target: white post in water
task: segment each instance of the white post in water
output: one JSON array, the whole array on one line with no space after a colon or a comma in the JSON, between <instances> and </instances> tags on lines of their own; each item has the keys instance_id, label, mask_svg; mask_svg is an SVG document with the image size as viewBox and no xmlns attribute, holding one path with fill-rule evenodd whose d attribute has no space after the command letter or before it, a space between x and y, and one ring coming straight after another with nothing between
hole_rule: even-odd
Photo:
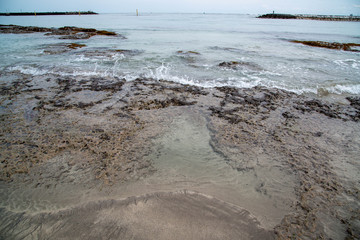
<instances>
[{"instance_id":1,"label":"white post in water","mask_svg":"<svg viewBox=\"0 0 360 240\"><path fill-rule=\"evenodd\" d=\"M139 16L138 11L138 9L136 9L136 16Z\"/></svg>"}]
</instances>

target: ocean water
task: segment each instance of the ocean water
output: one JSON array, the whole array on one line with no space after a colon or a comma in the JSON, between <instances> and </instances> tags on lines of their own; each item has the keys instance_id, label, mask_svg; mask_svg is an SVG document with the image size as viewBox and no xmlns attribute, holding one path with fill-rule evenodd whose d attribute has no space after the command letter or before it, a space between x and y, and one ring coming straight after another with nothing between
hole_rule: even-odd
<instances>
[{"instance_id":1,"label":"ocean water","mask_svg":"<svg viewBox=\"0 0 360 240\"><path fill-rule=\"evenodd\" d=\"M114 31L125 36L127 38L96 36L86 40L62 40L55 36L46 36L42 33L28 34L0 34L0 71L4 73L18 72L35 75L54 74L76 76L86 75L103 77L114 76L130 81L140 77L162 79L205 87L227 86L246 87L260 86L281 88L297 93L338 96L360 94L360 53L316 48L290 42L288 40L315 40L331 42L360 43L360 22L339 22L299 20L258 19L253 15L219 14L162 14L149 13L138 16L134 14L104 14L84 16L46 16L0 17L0 24L13 24L25 26L55 27L70 26L93 28ZM84 48L56 54L49 54L48 50L62 43L74 43L87 44ZM219 67L220 62L236 61L242 63L235 68ZM116 49L132 50L128 52L115 52Z\"/></svg>"}]
</instances>

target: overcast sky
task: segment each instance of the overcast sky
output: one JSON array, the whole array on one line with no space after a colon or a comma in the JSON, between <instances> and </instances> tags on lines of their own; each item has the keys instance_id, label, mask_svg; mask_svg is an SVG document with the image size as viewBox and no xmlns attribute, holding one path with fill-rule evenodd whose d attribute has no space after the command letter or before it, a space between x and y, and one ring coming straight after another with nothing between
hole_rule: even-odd
<instances>
[{"instance_id":1,"label":"overcast sky","mask_svg":"<svg viewBox=\"0 0 360 240\"><path fill-rule=\"evenodd\" d=\"M294 13L325 14L360 15L360 0L0 0L0 12L29 11L75 11L79 10L84 11L90 10L101 13L134 12L137 8L141 12L186 12L195 13L199 12L216 13L240 13L261 14L274 11L280 13Z\"/></svg>"}]
</instances>

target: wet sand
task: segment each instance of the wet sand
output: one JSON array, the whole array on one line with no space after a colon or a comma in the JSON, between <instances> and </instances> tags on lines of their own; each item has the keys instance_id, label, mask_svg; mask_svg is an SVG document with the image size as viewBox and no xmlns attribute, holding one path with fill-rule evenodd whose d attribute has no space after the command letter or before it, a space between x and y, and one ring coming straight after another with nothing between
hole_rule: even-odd
<instances>
[{"instance_id":1,"label":"wet sand","mask_svg":"<svg viewBox=\"0 0 360 240\"><path fill-rule=\"evenodd\" d=\"M61 76L54 74L33 76L15 72L0 74L1 81L0 190L0 238L11 239L85 238L90 239L323 239L357 239L360 235L359 177L360 129L360 107L356 98L343 99L343 103L331 103L276 89L259 88L241 89L224 87L209 89L150 79L139 79L129 82L115 78Z\"/></svg>"}]
</instances>

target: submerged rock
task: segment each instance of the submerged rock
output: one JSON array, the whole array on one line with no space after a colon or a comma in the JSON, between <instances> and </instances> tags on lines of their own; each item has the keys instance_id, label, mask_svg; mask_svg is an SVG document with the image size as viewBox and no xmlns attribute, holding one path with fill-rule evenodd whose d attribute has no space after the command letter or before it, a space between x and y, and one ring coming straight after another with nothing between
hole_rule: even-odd
<instances>
[{"instance_id":1,"label":"submerged rock","mask_svg":"<svg viewBox=\"0 0 360 240\"><path fill-rule=\"evenodd\" d=\"M195 51L184 51L181 50L177 51L177 54L188 55L200 55L200 53Z\"/></svg>"},{"instance_id":2,"label":"submerged rock","mask_svg":"<svg viewBox=\"0 0 360 240\"><path fill-rule=\"evenodd\" d=\"M233 61L225 62L226 61L219 63L218 66L221 67L226 68L237 69L241 68L242 69L246 69L254 71L259 71L263 70L260 66L255 63L242 61Z\"/></svg>"},{"instance_id":3,"label":"submerged rock","mask_svg":"<svg viewBox=\"0 0 360 240\"><path fill-rule=\"evenodd\" d=\"M119 54L124 55L122 56L129 57L139 55L143 53L144 52L143 50L133 49L119 49L101 48L88 48L82 51L78 51L76 54L82 55L86 57L93 58L109 58L118 57Z\"/></svg>"},{"instance_id":4,"label":"submerged rock","mask_svg":"<svg viewBox=\"0 0 360 240\"><path fill-rule=\"evenodd\" d=\"M107 31L103 30L99 31L96 31L96 34L99 35L111 36L115 36L118 35L114 32Z\"/></svg>"},{"instance_id":5,"label":"submerged rock","mask_svg":"<svg viewBox=\"0 0 360 240\"><path fill-rule=\"evenodd\" d=\"M43 50L43 53L48 54L60 54L65 53L71 50L71 49L66 46L67 45L62 43L60 44L53 44L42 46Z\"/></svg>"},{"instance_id":6,"label":"submerged rock","mask_svg":"<svg viewBox=\"0 0 360 240\"><path fill-rule=\"evenodd\" d=\"M69 44L66 45L66 46L71 49L75 49L85 47L86 45L85 44L71 43Z\"/></svg>"},{"instance_id":7,"label":"submerged rock","mask_svg":"<svg viewBox=\"0 0 360 240\"><path fill-rule=\"evenodd\" d=\"M192 64L196 62L196 56L199 55L200 55L200 53L195 51L186 51L180 50L176 52L177 55L180 59L185 60L188 64Z\"/></svg>"},{"instance_id":8,"label":"submerged rock","mask_svg":"<svg viewBox=\"0 0 360 240\"><path fill-rule=\"evenodd\" d=\"M70 26L67 26L59 28L48 28L29 26L7 25L0 25L0 33L6 33L21 34L28 33L43 32L47 32L46 36L47 35L56 35L63 36L59 39L87 39L94 36L99 35L110 36L114 36L118 37L125 38L125 37L117 33L104 30L98 30L91 28L82 28Z\"/></svg>"},{"instance_id":9,"label":"submerged rock","mask_svg":"<svg viewBox=\"0 0 360 240\"><path fill-rule=\"evenodd\" d=\"M21 34L27 33L46 32L50 32L54 29L48 28L39 27L31 26L27 26L9 25L0 25L0 33L4 33Z\"/></svg>"},{"instance_id":10,"label":"submerged rock","mask_svg":"<svg viewBox=\"0 0 360 240\"><path fill-rule=\"evenodd\" d=\"M232 61L228 62L221 62L218 66L222 67L226 67L230 68L230 67L232 68L237 66L240 65L240 62L235 61Z\"/></svg>"},{"instance_id":11,"label":"submerged rock","mask_svg":"<svg viewBox=\"0 0 360 240\"><path fill-rule=\"evenodd\" d=\"M79 49L77 48L82 48L86 46L85 44L73 43L61 43L59 44L52 44L43 46L44 48L44 53L49 54L59 54L71 51L72 50Z\"/></svg>"},{"instance_id":12,"label":"submerged rock","mask_svg":"<svg viewBox=\"0 0 360 240\"><path fill-rule=\"evenodd\" d=\"M133 50L123 49L115 49L117 50L112 51L114 50L109 50L110 54L112 52L120 53L123 54L127 56L133 56L138 55L144 52L141 50L136 50L138 49Z\"/></svg>"},{"instance_id":13,"label":"submerged rock","mask_svg":"<svg viewBox=\"0 0 360 240\"><path fill-rule=\"evenodd\" d=\"M91 37L96 35L115 36L125 38L124 36L116 34L117 33L103 30L98 30L91 28L80 28L72 26L67 26L57 29L53 29L50 34L49 32L47 35L65 35L60 39L87 39Z\"/></svg>"},{"instance_id":14,"label":"submerged rock","mask_svg":"<svg viewBox=\"0 0 360 240\"><path fill-rule=\"evenodd\" d=\"M359 52L359 50L351 48L354 47L360 47L360 44L352 43L341 43L333 42L315 41L307 41L291 40L290 42L296 43L300 43L308 46L324 48L340 50L348 51Z\"/></svg>"}]
</instances>

